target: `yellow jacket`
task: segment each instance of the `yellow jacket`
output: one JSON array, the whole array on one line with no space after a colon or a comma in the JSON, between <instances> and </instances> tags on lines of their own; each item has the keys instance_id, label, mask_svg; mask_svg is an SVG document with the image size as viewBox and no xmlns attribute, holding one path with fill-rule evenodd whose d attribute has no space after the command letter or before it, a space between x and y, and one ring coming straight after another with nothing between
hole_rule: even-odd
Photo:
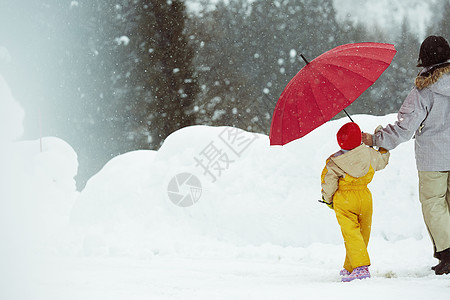
<instances>
[{"instance_id":1,"label":"yellow jacket","mask_svg":"<svg viewBox=\"0 0 450 300\"><path fill-rule=\"evenodd\" d=\"M381 147L378 151L365 145L361 145L347 152L340 151L329 157L321 176L322 182L322 195L324 200L330 203L333 201L333 197L338 188L347 189L358 186L362 186L366 187L369 182L373 179L374 172L383 169L388 163L390 153Z\"/></svg>"}]
</instances>

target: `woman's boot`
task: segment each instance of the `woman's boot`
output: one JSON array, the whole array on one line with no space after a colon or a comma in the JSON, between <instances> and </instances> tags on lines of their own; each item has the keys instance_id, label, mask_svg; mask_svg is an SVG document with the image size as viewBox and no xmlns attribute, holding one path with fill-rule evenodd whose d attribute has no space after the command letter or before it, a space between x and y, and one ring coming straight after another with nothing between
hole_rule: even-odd
<instances>
[{"instance_id":1,"label":"woman's boot","mask_svg":"<svg viewBox=\"0 0 450 300\"><path fill-rule=\"evenodd\" d=\"M450 272L450 248L446 249L446 250L439 252L439 256L441 260L439 264L436 266L435 270L435 274L438 275L449 274Z\"/></svg>"}]
</instances>

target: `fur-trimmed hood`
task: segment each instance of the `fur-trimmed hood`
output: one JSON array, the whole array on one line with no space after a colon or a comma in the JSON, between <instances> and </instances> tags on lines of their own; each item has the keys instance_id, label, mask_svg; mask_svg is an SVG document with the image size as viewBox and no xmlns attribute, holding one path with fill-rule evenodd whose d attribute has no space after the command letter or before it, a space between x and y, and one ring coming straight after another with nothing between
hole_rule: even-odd
<instances>
[{"instance_id":1,"label":"fur-trimmed hood","mask_svg":"<svg viewBox=\"0 0 450 300\"><path fill-rule=\"evenodd\" d=\"M424 70L416 77L415 82L415 86L420 90L431 87L436 92L446 95L450 96L450 63L448 60L447 62ZM443 77L447 77L446 78L445 82L440 82ZM439 82L438 86L435 84Z\"/></svg>"}]
</instances>

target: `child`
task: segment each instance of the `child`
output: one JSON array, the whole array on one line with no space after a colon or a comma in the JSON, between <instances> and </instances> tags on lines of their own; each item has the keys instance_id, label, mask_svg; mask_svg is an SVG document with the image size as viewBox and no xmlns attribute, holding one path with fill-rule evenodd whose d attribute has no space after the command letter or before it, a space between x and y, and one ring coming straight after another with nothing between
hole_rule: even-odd
<instances>
[{"instance_id":1,"label":"child","mask_svg":"<svg viewBox=\"0 0 450 300\"><path fill-rule=\"evenodd\" d=\"M335 210L336 216L341 229L345 244L346 254L344 269L340 272L343 283L358 279L370 278L369 268L370 262L367 247L370 235L372 218L372 196L367 186L371 182L375 171L381 170L387 165L390 153L381 147L378 151L361 144L361 131L357 123L351 122L342 126L337 134L337 140L341 150L329 157L321 176L322 188L322 201Z\"/></svg>"}]
</instances>

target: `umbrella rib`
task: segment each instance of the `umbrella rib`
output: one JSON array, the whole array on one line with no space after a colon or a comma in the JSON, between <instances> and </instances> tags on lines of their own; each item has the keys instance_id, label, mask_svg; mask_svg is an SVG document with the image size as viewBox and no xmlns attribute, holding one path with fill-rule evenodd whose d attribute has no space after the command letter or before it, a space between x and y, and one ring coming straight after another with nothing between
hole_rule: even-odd
<instances>
[{"instance_id":1,"label":"umbrella rib","mask_svg":"<svg viewBox=\"0 0 450 300\"><path fill-rule=\"evenodd\" d=\"M284 110L287 102L285 101L283 101L282 106L280 109L281 126L281 128L285 128L283 127L284 117L283 119L284 114ZM282 130L280 134L281 136L281 141L283 141L283 132ZM292 84L289 81L288 85ZM285 91L287 88L286 86L286 88Z\"/></svg>"},{"instance_id":2,"label":"umbrella rib","mask_svg":"<svg viewBox=\"0 0 450 300\"><path fill-rule=\"evenodd\" d=\"M379 63L382 64L389 66L390 64L390 63L383 60L373 59L367 59L367 57L360 56L354 55L347 55L344 57L353 58L360 58L368 60L372 62L374 61ZM338 66L342 66L329 61L327 61L326 64L331 65ZM325 64L323 63L319 61L318 64Z\"/></svg>"},{"instance_id":3,"label":"umbrella rib","mask_svg":"<svg viewBox=\"0 0 450 300\"><path fill-rule=\"evenodd\" d=\"M378 53L373 56L374 57L366 56L368 55L363 52L359 53L353 53L355 52L349 53L343 53L335 52L331 54L331 52L329 55L335 56L339 55L339 57L357 57L370 59L374 60L383 61L386 59L385 54L383 51L383 55L382 55ZM324 57L320 57L320 56L313 60L313 61L324 60L322 59L326 60L330 58L326 56ZM348 50L347 48L346 50L341 51L339 52L344 52ZM397 51L390 51L388 52L393 52L395 53Z\"/></svg>"},{"instance_id":4,"label":"umbrella rib","mask_svg":"<svg viewBox=\"0 0 450 300\"><path fill-rule=\"evenodd\" d=\"M314 104L317 108L320 113L320 114L322 118L322 120L327 120L326 119L326 118L323 113L318 104L315 100L314 103ZM314 92L310 85L308 85L308 88L313 96L315 97ZM300 118L297 118L298 122L300 122ZM322 124L326 122L327 121L324 121ZM298 124L299 126L300 129L300 124Z\"/></svg>"},{"instance_id":5,"label":"umbrella rib","mask_svg":"<svg viewBox=\"0 0 450 300\"><path fill-rule=\"evenodd\" d=\"M277 102L277 104L275 108L274 113L279 112L280 114L279 116L281 128L283 128L285 108L287 102L285 101L281 101L283 102ZM281 99L284 95L286 93L289 91L289 87L292 83L292 81L290 81L287 85L284 90L280 96ZM280 131L280 137L279 137L282 144L283 138L283 131ZM270 132L272 132L272 126L271 124L271 128ZM281 104L279 107L278 104Z\"/></svg>"},{"instance_id":6,"label":"umbrella rib","mask_svg":"<svg viewBox=\"0 0 450 300\"><path fill-rule=\"evenodd\" d=\"M325 65L338 67L356 74L360 76L363 76L359 74L352 70L332 62L320 63L320 61L318 62L316 62L320 65ZM381 60L376 60L378 62L385 65L389 66L391 64ZM364 58L363 56L351 55L346 55L346 57L351 57ZM384 68L383 72L380 73L380 75L383 73L386 68ZM374 60L376 59L372 59Z\"/></svg>"},{"instance_id":7,"label":"umbrella rib","mask_svg":"<svg viewBox=\"0 0 450 300\"><path fill-rule=\"evenodd\" d=\"M397 52L393 46L393 45L388 44L370 43L359 43L357 44L353 44L354 46L353 48L345 47L348 45L342 45L335 48L323 54L329 53L328 54L344 56L362 57L366 57L364 51L366 49L379 49L383 54L382 56L379 51L377 54L381 60L385 57L387 53L393 53L393 57L394 56L396 52ZM342 54L341 53L341 52L345 52L350 50L354 50L355 49L361 49L361 55L355 55L355 53L349 53L348 55ZM322 55L318 57L314 60L320 59L318 60L327 59L330 57L323 57ZM392 46L392 48L386 48L387 44L388 45Z\"/></svg>"},{"instance_id":8,"label":"umbrella rib","mask_svg":"<svg viewBox=\"0 0 450 300\"><path fill-rule=\"evenodd\" d=\"M346 99L347 102L350 102L344 108L351 104L352 100L356 100L359 96L354 99L349 100L348 101L349 97L345 96L345 94L331 81L325 76L323 74L319 74L328 80L329 81L328 83L335 88L336 92L339 92L339 96L340 94L342 98ZM362 94L361 92L360 96ZM362 77L361 75L360 77Z\"/></svg>"},{"instance_id":9,"label":"umbrella rib","mask_svg":"<svg viewBox=\"0 0 450 300\"><path fill-rule=\"evenodd\" d=\"M372 85L377 80L371 80L358 73L353 71L337 65L329 64L327 65L331 65L346 71L346 72L350 72L355 75L371 83L370 85ZM320 72L320 75L327 79L329 83L339 91L343 95L344 95L341 91L333 82L333 81L328 78L325 73ZM382 72L378 75L377 79L381 76Z\"/></svg>"}]
</instances>

